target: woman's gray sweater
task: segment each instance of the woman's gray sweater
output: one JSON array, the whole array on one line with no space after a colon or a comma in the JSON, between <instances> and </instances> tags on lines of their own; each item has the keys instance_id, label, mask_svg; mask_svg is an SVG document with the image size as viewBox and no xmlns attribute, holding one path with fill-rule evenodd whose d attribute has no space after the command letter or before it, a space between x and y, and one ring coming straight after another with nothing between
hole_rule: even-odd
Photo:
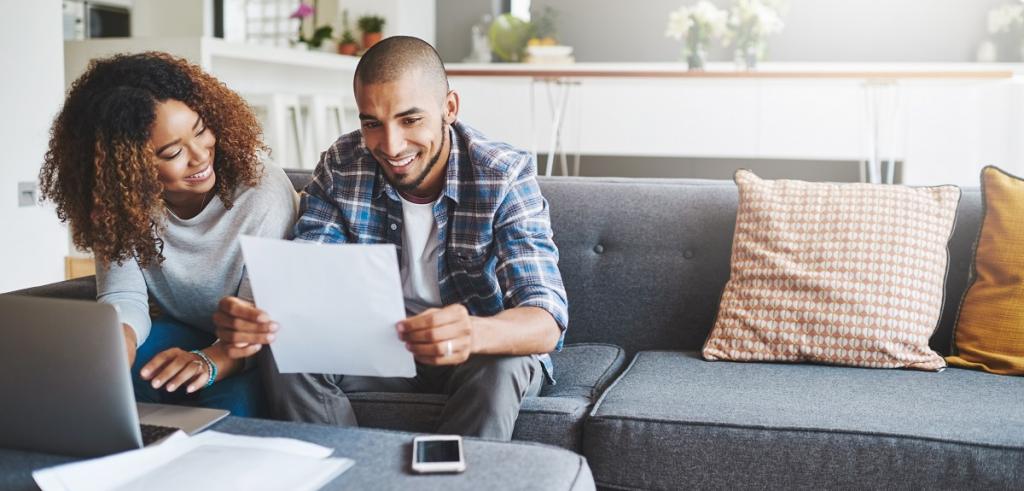
<instances>
[{"instance_id":1,"label":"woman's gray sweater","mask_svg":"<svg viewBox=\"0 0 1024 491\"><path fill-rule=\"evenodd\" d=\"M164 242L162 263L143 268L133 259L106 267L98 264L96 279L99 302L111 304L118 310L120 321L135 329L139 346L145 341L151 328L149 299L153 300L161 312L188 325L213 332L212 316L221 298L230 295L251 299L251 291L243 267L243 259L238 239L240 235L280 238L289 238L297 215L297 195L288 177L281 168L267 164L262 181L255 187L243 187L236 191L233 208L227 211L219 197L214 197L198 215L185 221L166 210L166 230L161 236Z\"/></svg>"}]
</instances>

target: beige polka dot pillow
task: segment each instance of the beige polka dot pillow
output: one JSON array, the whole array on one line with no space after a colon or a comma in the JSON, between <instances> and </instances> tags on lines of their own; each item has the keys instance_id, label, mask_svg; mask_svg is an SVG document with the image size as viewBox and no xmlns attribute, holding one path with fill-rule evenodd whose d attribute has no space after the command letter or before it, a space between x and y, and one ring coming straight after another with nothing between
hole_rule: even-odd
<instances>
[{"instance_id":1,"label":"beige polka dot pillow","mask_svg":"<svg viewBox=\"0 0 1024 491\"><path fill-rule=\"evenodd\" d=\"M889 185L816 183L786 180L763 180L743 169L735 175L740 197L732 252L731 275L723 293L716 322L702 350L706 360L811 362L866 367L936 370L945 367L944 359L929 348L928 342L937 325L943 304L949 241L961 192L955 186L920 188Z\"/></svg>"}]
</instances>

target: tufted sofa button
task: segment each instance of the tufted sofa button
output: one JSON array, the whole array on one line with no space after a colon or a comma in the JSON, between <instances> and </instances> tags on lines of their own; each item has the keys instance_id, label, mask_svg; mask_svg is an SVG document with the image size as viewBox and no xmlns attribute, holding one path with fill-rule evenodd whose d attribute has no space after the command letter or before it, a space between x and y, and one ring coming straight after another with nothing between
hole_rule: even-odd
<instances>
[{"instance_id":1,"label":"tufted sofa button","mask_svg":"<svg viewBox=\"0 0 1024 491\"><path fill-rule=\"evenodd\" d=\"M593 251L598 254L600 254L604 252L604 248L603 245L599 244L598 244L593 247Z\"/></svg>"},{"instance_id":2,"label":"tufted sofa button","mask_svg":"<svg viewBox=\"0 0 1024 491\"><path fill-rule=\"evenodd\" d=\"M688 249L683 252L683 254L684 258L688 259L692 259L694 256L694 252L691 250Z\"/></svg>"}]
</instances>

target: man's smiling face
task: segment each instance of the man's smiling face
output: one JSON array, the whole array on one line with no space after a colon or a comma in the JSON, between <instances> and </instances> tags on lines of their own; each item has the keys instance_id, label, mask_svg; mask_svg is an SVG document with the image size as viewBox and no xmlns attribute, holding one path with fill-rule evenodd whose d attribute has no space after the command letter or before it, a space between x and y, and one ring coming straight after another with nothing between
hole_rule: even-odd
<instances>
[{"instance_id":1,"label":"man's smiling face","mask_svg":"<svg viewBox=\"0 0 1024 491\"><path fill-rule=\"evenodd\" d=\"M448 127L454 120L459 100L453 91L441 96L438 90L422 77L417 69L395 80L370 84L356 83L355 92L364 144L377 161L388 181L400 191L418 197L433 198L439 193L443 183L449 150Z\"/></svg>"}]
</instances>

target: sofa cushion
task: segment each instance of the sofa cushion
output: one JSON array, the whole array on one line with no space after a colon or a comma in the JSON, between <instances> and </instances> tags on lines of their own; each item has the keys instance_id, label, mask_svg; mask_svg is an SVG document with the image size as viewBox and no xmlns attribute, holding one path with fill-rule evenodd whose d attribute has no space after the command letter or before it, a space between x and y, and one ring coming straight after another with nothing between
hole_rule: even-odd
<instances>
[{"instance_id":1,"label":"sofa cushion","mask_svg":"<svg viewBox=\"0 0 1024 491\"><path fill-rule=\"evenodd\" d=\"M1024 306L1021 302L1021 292L1024 287L1024 278L1020 274L1024 261L1024 251L1020 247L1024 240L1024 180L1009 174L993 166L989 166L982 170L981 178L984 203L984 213L972 270L972 281L963 298L958 320L954 333L955 344L953 356L946 358L950 365L1008 375L1024 375Z\"/></svg>"},{"instance_id":2,"label":"sofa cushion","mask_svg":"<svg viewBox=\"0 0 1024 491\"><path fill-rule=\"evenodd\" d=\"M514 439L540 442L579 451L584 418L597 398L620 371L625 361L623 349L612 345L588 343L584 344L566 345L562 351L551 355L555 366L557 385L545 385L540 397L525 397L513 434ZM347 394L353 406L360 426L418 432L431 432L435 427L448 396L441 394L365 392Z\"/></svg>"},{"instance_id":3,"label":"sofa cushion","mask_svg":"<svg viewBox=\"0 0 1024 491\"><path fill-rule=\"evenodd\" d=\"M686 487L719 488L826 488L856 487L1005 489L1019 486L1024 478L1024 410L1021 405L1024 379L951 368L939 373L904 370L877 370L828 366L761 363L706 362L693 352L642 352L606 392L594 408L584 430L584 452L592 466L599 486L659 489Z\"/></svg>"},{"instance_id":4,"label":"sofa cushion","mask_svg":"<svg viewBox=\"0 0 1024 491\"><path fill-rule=\"evenodd\" d=\"M945 361L927 345L942 313L949 245L961 191L955 185L923 188L859 183L817 183L789 180L764 180L743 169L735 174L740 196L731 262L731 276L725 288L716 321L702 352L710 360L815 362L851 366L934 370L945 367Z\"/></svg>"},{"instance_id":5,"label":"sofa cushion","mask_svg":"<svg viewBox=\"0 0 1024 491\"><path fill-rule=\"evenodd\" d=\"M304 169L286 169L284 171L292 183L293 186L296 190L301 192L312 180L312 171Z\"/></svg>"},{"instance_id":6,"label":"sofa cushion","mask_svg":"<svg viewBox=\"0 0 1024 491\"><path fill-rule=\"evenodd\" d=\"M82 300L90 300L94 301L96 298L96 280L94 275L37 286L11 292L7 294Z\"/></svg>"}]
</instances>

